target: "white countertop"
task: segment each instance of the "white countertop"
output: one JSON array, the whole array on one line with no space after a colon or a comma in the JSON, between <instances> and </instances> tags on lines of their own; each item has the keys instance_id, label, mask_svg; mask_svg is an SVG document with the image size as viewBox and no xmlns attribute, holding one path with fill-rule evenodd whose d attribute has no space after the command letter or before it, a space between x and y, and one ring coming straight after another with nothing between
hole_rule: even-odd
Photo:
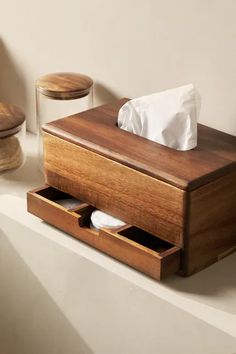
<instances>
[{"instance_id":1,"label":"white countertop","mask_svg":"<svg viewBox=\"0 0 236 354\"><path fill-rule=\"evenodd\" d=\"M10 332L6 331L7 325L13 327L14 336L18 337L18 347L17 354L71 353L128 354L177 353L236 354L236 253L229 256L197 274L187 278L173 276L162 282L157 282L123 264L118 262L43 222L26 211L26 191L44 184L42 175L39 171L35 135L27 134L25 148L27 152L27 161L21 169L0 176L0 342L4 342L6 353L14 353ZM51 330L43 332L47 322ZM21 307L16 305L20 295ZM1 325L4 329L1 335Z\"/></svg>"}]
</instances>

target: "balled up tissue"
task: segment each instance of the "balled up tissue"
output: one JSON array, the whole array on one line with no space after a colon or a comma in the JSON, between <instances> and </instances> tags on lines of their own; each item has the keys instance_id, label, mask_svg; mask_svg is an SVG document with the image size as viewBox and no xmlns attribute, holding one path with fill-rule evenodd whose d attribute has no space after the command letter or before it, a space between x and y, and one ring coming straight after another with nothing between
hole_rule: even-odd
<instances>
[{"instance_id":1,"label":"balled up tissue","mask_svg":"<svg viewBox=\"0 0 236 354\"><path fill-rule=\"evenodd\" d=\"M118 115L118 126L120 128L143 137L174 149L183 151L192 149L197 146L197 124L200 108L200 96L193 85L187 85L157 93L133 99L124 104L121 108Z\"/></svg>"}]
</instances>

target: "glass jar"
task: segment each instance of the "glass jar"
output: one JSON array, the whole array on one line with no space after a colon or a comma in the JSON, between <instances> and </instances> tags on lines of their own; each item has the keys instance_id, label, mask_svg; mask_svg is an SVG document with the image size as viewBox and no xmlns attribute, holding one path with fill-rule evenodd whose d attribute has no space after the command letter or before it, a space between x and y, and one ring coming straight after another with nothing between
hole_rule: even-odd
<instances>
[{"instance_id":1,"label":"glass jar","mask_svg":"<svg viewBox=\"0 0 236 354\"><path fill-rule=\"evenodd\" d=\"M37 116L38 136L39 154L40 168L43 169L43 155L42 128L43 125L57 119L71 115L92 108L93 104L93 81L90 77L77 73L70 73L54 73L42 76L36 82L36 110Z\"/></svg>"},{"instance_id":2,"label":"glass jar","mask_svg":"<svg viewBox=\"0 0 236 354\"><path fill-rule=\"evenodd\" d=\"M16 106L0 102L0 175L10 170L18 168L22 166L25 160L23 149L23 144L25 133L25 116L23 112Z\"/></svg>"}]
</instances>

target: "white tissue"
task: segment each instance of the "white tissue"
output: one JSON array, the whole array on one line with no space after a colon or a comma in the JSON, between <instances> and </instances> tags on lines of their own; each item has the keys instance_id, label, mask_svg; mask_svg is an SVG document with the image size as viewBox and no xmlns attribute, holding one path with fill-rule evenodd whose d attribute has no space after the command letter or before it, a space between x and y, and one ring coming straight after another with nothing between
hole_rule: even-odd
<instances>
[{"instance_id":1,"label":"white tissue","mask_svg":"<svg viewBox=\"0 0 236 354\"><path fill-rule=\"evenodd\" d=\"M91 221L92 225L95 229L108 228L118 228L124 226L125 224L124 222L114 217L99 210L95 210L91 215Z\"/></svg>"},{"instance_id":2,"label":"white tissue","mask_svg":"<svg viewBox=\"0 0 236 354\"><path fill-rule=\"evenodd\" d=\"M177 150L190 150L197 146L197 124L200 108L200 96L192 84L184 86L145 96L131 100L122 106L118 115L118 126L122 129L144 137L148 139Z\"/></svg>"}]
</instances>

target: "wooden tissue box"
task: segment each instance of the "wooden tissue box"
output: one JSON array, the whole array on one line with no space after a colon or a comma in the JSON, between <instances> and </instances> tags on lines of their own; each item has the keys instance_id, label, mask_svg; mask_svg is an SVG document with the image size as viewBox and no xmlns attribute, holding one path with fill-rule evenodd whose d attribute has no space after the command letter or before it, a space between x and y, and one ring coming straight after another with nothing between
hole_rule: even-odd
<instances>
[{"instance_id":1,"label":"wooden tissue box","mask_svg":"<svg viewBox=\"0 0 236 354\"><path fill-rule=\"evenodd\" d=\"M215 262L233 251L236 245L236 138L202 125L198 124L198 146L194 150L183 152L177 151L119 129L116 124L118 110L128 99L123 99L112 104L103 106L52 122L43 126L44 136L45 186L28 193L28 210L44 220L121 261L141 271L158 280L172 273L177 272L182 275L190 275ZM89 228L90 216L94 208L100 209L125 221L128 226L115 230L102 229L98 232ZM59 198L66 198L70 195L84 202L70 210L55 202Z\"/></svg>"}]
</instances>

